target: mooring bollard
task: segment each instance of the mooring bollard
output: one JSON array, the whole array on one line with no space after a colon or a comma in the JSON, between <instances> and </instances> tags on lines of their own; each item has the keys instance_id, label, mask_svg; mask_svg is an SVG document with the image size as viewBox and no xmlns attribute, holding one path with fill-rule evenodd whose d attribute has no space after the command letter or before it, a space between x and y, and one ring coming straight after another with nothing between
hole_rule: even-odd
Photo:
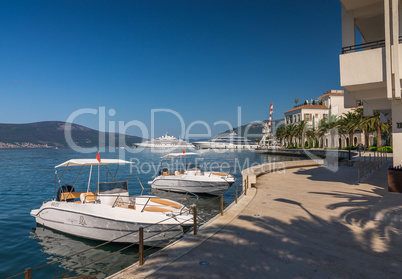
<instances>
[{"instance_id":1,"label":"mooring bollard","mask_svg":"<svg viewBox=\"0 0 402 279\"><path fill-rule=\"evenodd\" d=\"M245 180L245 185L243 185L244 189L245 189L244 195L246 196L247 195L248 181L248 175Z\"/></svg>"},{"instance_id":2,"label":"mooring bollard","mask_svg":"<svg viewBox=\"0 0 402 279\"><path fill-rule=\"evenodd\" d=\"M223 216L223 193L221 196L220 202L221 212L221 216Z\"/></svg>"},{"instance_id":3,"label":"mooring bollard","mask_svg":"<svg viewBox=\"0 0 402 279\"><path fill-rule=\"evenodd\" d=\"M360 183L360 158L358 158L358 183Z\"/></svg>"},{"instance_id":4,"label":"mooring bollard","mask_svg":"<svg viewBox=\"0 0 402 279\"><path fill-rule=\"evenodd\" d=\"M366 177L367 176L366 163L365 157L363 157L364 172L364 177Z\"/></svg>"},{"instance_id":5,"label":"mooring bollard","mask_svg":"<svg viewBox=\"0 0 402 279\"><path fill-rule=\"evenodd\" d=\"M140 227L139 230L139 265L142 266L144 262L143 247L143 227Z\"/></svg>"},{"instance_id":6,"label":"mooring bollard","mask_svg":"<svg viewBox=\"0 0 402 279\"><path fill-rule=\"evenodd\" d=\"M25 279L32 279L32 268L26 268L25 271Z\"/></svg>"},{"instance_id":7,"label":"mooring bollard","mask_svg":"<svg viewBox=\"0 0 402 279\"><path fill-rule=\"evenodd\" d=\"M238 196L237 189L238 187L236 183L235 188L235 201L236 205L238 201Z\"/></svg>"},{"instance_id":8,"label":"mooring bollard","mask_svg":"<svg viewBox=\"0 0 402 279\"><path fill-rule=\"evenodd\" d=\"M194 204L193 209L193 230L195 236L197 233L197 208Z\"/></svg>"}]
</instances>

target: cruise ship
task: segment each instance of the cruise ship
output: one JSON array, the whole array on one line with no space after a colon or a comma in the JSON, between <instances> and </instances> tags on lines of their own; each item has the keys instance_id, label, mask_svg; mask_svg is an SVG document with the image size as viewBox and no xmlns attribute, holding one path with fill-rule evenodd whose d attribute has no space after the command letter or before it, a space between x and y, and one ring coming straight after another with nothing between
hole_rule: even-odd
<instances>
[{"instance_id":1,"label":"cruise ship","mask_svg":"<svg viewBox=\"0 0 402 279\"><path fill-rule=\"evenodd\" d=\"M199 149L254 149L258 147L258 145L247 139L238 135L234 131L229 134L221 136L219 136L208 141L193 142L192 144L198 148Z\"/></svg>"},{"instance_id":2,"label":"cruise ship","mask_svg":"<svg viewBox=\"0 0 402 279\"><path fill-rule=\"evenodd\" d=\"M164 149L179 149L177 148L185 149L185 148L189 149L193 149L196 147L193 145L183 140L177 138L173 136L170 136L166 133L165 135L158 138L139 143L134 143L134 146L138 148L143 148Z\"/></svg>"}]
</instances>

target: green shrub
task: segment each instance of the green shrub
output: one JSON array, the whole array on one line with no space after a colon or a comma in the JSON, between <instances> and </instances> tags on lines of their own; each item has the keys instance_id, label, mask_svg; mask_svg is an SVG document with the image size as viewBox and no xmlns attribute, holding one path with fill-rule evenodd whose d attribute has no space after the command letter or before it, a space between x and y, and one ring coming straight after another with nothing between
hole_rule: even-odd
<instances>
[{"instance_id":1,"label":"green shrub","mask_svg":"<svg viewBox=\"0 0 402 279\"><path fill-rule=\"evenodd\" d=\"M393 151L392 147L388 146L386 146L379 148L378 151L383 152L392 153Z\"/></svg>"},{"instance_id":2,"label":"green shrub","mask_svg":"<svg viewBox=\"0 0 402 279\"><path fill-rule=\"evenodd\" d=\"M371 147L370 147L366 150L371 151L377 151L377 147L373 146Z\"/></svg>"},{"instance_id":3,"label":"green shrub","mask_svg":"<svg viewBox=\"0 0 402 279\"><path fill-rule=\"evenodd\" d=\"M348 147L343 147L342 150L350 150L348 149L353 150L357 150L358 147L356 146L346 146Z\"/></svg>"}]
</instances>

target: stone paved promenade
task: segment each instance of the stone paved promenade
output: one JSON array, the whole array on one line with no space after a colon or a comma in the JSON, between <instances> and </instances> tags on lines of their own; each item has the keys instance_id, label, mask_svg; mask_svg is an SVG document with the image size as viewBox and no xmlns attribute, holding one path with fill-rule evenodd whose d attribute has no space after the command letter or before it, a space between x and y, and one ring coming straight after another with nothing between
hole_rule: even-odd
<instances>
[{"instance_id":1,"label":"stone paved promenade","mask_svg":"<svg viewBox=\"0 0 402 279\"><path fill-rule=\"evenodd\" d=\"M387 162L361 184L357 184L356 168L342 167L336 172L329 171L324 167L311 167L290 169L280 174L276 173L266 174L259 177L256 184L241 201L245 206L240 209L232 208L223 218L231 218L227 225L219 227L219 218L199 236L190 236L181 244L170 247L166 253L149 257L143 267L133 266L111 277L119 278L259 278L402 278L402 246L401 223L389 223L370 220L370 208L378 202L386 193L386 169L391 162ZM170 257L170 264L164 266L160 264ZM200 265L201 261L209 264Z\"/></svg>"}]
</instances>

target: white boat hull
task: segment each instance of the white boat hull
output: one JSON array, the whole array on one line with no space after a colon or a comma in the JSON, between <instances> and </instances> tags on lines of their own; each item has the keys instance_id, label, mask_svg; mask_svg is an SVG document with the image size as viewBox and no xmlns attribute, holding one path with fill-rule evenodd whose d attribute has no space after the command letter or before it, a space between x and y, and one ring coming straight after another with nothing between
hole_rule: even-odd
<instances>
[{"instance_id":1,"label":"white boat hull","mask_svg":"<svg viewBox=\"0 0 402 279\"><path fill-rule=\"evenodd\" d=\"M257 145L242 145L229 143L225 143L207 142L193 142L193 145L200 149L241 149L255 149L259 146Z\"/></svg>"},{"instance_id":2,"label":"white boat hull","mask_svg":"<svg viewBox=\"0 0 402 279\"><path fill-rule=\"evenodd\" d=\"M234 182L234 178L226 179L226 180L220 177L195 176L187 177L183 175L179 175L175 176L158 176L150 183L152 188L154 189L178 192L203 193L213 195L220 195L224 193Z\"/></svg>"},{"instance_id":3,"label":"white boat hull","mask_svg":"<svg viewBox=\"0 0 402 279\"><path fill-rule=\"evenodd\" d=\"M183 235L183 227L179 224L186 219L190 221L187 225L191 222L191 215L181 216L177 218L170 218L164 213L147 212L145 211L113 207L107 205L97 204L80 204L64 202L51 201L45 203L37 210L32 210L31 215L35 217L37 223L46 227L69 234L85 238L103 241L108 241L128 243L134 243L139 241L139 235L138 231L140 227L144 227L144 244L150 246L164 246L168 244L167 240L173 240Z\"/></svg>"}]
</instances>

